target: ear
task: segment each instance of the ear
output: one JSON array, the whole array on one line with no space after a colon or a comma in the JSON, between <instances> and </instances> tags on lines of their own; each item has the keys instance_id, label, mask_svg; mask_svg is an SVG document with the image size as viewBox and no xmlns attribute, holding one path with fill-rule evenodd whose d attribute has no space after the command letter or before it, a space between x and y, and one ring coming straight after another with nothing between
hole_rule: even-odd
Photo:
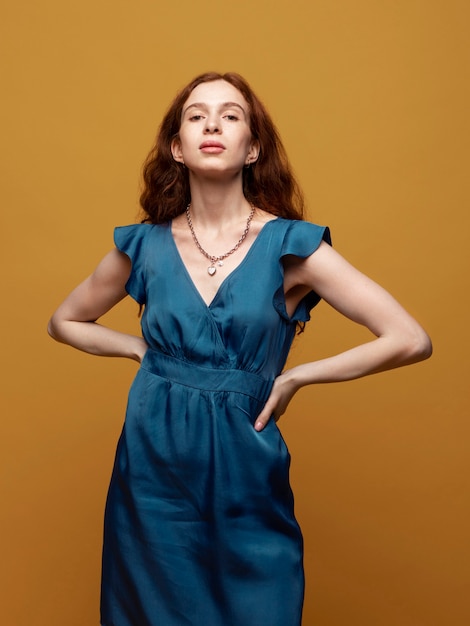
<instances>
[{"instance_id":1,"label":"ear","mask_svg":"<svg viewBox=\"0 0 470 626\"><path fill-rule=\"evenodd\" d=\"M252 164L256 162L258 158L260 150L260 145L258 140L252 140L250 146L246 159L245 164L248 165Z\"/></svg>"},{"instance_id":2,"label":"ear","mask_svg":"<svg viewBox=\"0 0 470 626\"><path fill-rule=\"evenodd\" d=\"M184 166L184 161L182 151L181 143L179 137L177 137L172 140L171 145L171 150L173 158L176 162L182 163Z\"/></svg>"}]
</instances>

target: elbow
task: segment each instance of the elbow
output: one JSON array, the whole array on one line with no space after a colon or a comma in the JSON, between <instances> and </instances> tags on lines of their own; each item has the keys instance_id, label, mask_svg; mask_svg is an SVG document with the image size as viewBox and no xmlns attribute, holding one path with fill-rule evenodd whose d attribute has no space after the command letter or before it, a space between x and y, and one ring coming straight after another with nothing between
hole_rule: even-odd
<instances>
[{"instance_id":1,"label":"elbow","mask_svg":"<svg viewBox=\"0 0 470 626\"><path fill-rule=\"evenodd\" d=\"M421 360L425 360L431 357L433 352L433 349L432 342L429 336L426 333L426 337L424 342L423 343L421 354Z\"/></svg>"},{"instance_id":2,"label":"elbow","mask_svg":"<svg viewBox=\"0 0 470 626\"><path fill-rule=\"evenodd\" d=\"M411 336L406 343L405 354L405 361L408 363L416 363L427 359L432 355L433 349L431 340L428 334L421 328Z\"/></svg>"},{"instance_id":3,"label":"elbow","mask_svg":"<svg viewBox=\"0 0 470 626\"><path fill-rule=\"evenodd\" d=\"M57 341L61 341L61 340L58 321L56 319L54 314L50 319L47 326L47 332L51 338Z\"/></svg>"},{"instance_id":4,"label":"elbow","mask_svg":"<svg viewBox=\"0 0 470 626\"><path fill-rule=\"evenodd\" d=\"M48 322L47 327L47 332L48 334L52 339L56 339L55 331L54 326L54 322L52 317Z\"/></svg>"}]
</instances>

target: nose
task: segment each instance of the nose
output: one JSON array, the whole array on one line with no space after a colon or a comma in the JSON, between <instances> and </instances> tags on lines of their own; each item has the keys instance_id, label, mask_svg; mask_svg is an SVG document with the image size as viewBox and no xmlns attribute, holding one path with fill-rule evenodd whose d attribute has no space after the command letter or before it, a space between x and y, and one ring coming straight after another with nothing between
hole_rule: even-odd
<instances>
[{"instance_id":1,"label":"nose","mask_svg":"<svg viewBox=\"0 0 470 626\"><path fill-rule=\"evenodd\" d=\"M208 134L220 133L220 126L217 120L213 118L209 117L208 116L205 126L204 131L207 135Z\"/></svg>"}]
</instances>

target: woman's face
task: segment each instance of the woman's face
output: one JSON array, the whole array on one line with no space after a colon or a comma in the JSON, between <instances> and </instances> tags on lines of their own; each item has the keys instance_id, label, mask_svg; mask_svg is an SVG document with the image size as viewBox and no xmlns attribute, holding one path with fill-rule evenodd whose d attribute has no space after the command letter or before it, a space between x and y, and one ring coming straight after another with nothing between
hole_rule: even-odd
<instances>
[{"instance_id":1,"label":"woman's face","mask_svg":"<svg viewBox=\"0 0 470 626\"><path fill-rule=\"evenodd\" d=\"M188 169L194 173L216 176L239 173L244 166L255 161L259 152L258 142L253 140L251 135L248 104L243 96L234 86L222 79L198 85L191 93L183 107L179 137L172 142L172 152L175 160L185 164Z\"/></svg>"}]
</instances>

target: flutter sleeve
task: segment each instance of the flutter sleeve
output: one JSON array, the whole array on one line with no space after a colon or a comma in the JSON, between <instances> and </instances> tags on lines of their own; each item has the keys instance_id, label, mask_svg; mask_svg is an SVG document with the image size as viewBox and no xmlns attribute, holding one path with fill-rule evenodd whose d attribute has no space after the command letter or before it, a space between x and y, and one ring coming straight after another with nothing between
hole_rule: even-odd
<instances>
[{"instance_id":1,"label":"flutter sleeve","mask_svg":"<svg viewBox=\"0 0 470 626\"><path fill-rule=\"evenodd\" d=\"M323 240L331 246L330 228L303 221L292 221L289 226L285 234L279 257L280 280L280 284L274 295L274 305L276 309L282 317L291 322L307 322L310 318L310 312L312 308L318 304L321 299L319 295L312 290L303 297L292 316L288 315L286 308L284 293L284 273L283 258L288 255L292 255L302 258L306 258L315 252Z\"/></svg>"},{"instance_id":2,"label":"flutter sleeve","mask_svg":"<svg viewBox=\"0 0 470 626\"><path fill-rule=\"evenodd\" d=\"M114 241L117 249L126 254L130 259L132 264L131 273L126 284L126 290L128 294L140 304L146 304L146 286L145 282L146 256L146 246L147 236L152 226L148 224L136 224L134 225L116 227L114 231Z\"/></svg>"}]
</instances>

